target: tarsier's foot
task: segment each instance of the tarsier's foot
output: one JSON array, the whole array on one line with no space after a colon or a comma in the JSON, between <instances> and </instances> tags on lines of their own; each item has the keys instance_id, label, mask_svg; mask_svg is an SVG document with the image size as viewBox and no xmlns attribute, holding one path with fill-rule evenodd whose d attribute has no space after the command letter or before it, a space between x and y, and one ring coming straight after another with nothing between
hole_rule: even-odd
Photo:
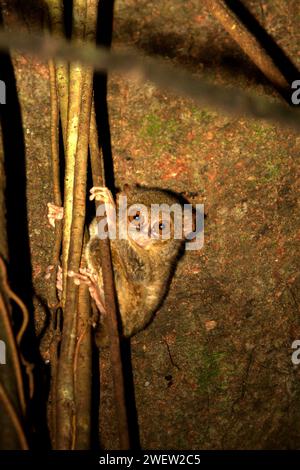
<instances>
[{"instance_id":1,"label":"tarsier's foot","mask_svg":"<svg viewBox=\"0 0 300 470\"><path fill-rule=\"evenodd\" d=\"M68 272L68 276L74 278L74 284L79 285L84 282L89 288L90 295L94 299L95 303L101 314L105 315L106 311L105 306L103 300L103 290L99 287L98 283L98 279L95 273L94 273L88 269L84 268L84 269L81 268L78 273L71 271Z\"/></svg>"},{"instance_id":2,"label":"tarsier's foot","mask_svg":"<svg viewBox=\"0 0 300 470\"><path fill-rule=\"evenodd\" d=\"M58 265L57 270L56 284L56 288L60 291L62 291L62 269L60 265ZM46 272L45 279L49 279L50 278L52 273L54 270L55 266L51 265L50 265L46 268Z\"/></svg>"},{"instance_id":3,"label":"tarsier's foot","mask_svg":"<svg viewBox=\"0 0 300 470\"><path fill-rule=\"evenodd\" d=\"M47 204L48 208L47 217L49 222L52 227L55 227L55 221L58 220L62 220L63 218L64 211L63 207L56 206L55 204L49 203Z\"/></svg>"}]
</instances>

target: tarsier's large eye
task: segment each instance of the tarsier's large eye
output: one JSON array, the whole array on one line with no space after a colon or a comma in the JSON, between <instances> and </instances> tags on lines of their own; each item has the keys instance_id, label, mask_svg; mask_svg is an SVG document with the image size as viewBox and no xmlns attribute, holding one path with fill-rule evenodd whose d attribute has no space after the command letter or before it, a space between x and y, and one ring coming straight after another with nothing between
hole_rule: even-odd
<instances>
[{"instance_id":1,"label":"tarsier's large eye","mask_svg":"<svg viewBox=\"0 0 300 470\"><path fill-rule=\"evenodd\" d=\"M132 225L136 226L137 229L140 229L144 222L144 218L142 214L141 215L141 211L137 210L133 215L129 215L128 218L129 222L133 224Z\"/></svg>"},{"instance_id":2,"label":"tarsier's large eye","mask_svg":"<svg viewBox=\"0 0 300 470\"><path fill-rule=\"evenodd\" d=\"M128 216L128 220L131 222L135 221L136 222L141 223L141 221L143 218L140 211L136 211L136 213L132 215L130 215Z\"/></svg>"},{"instance_id":3,"label":"tarsier's large eye","mask_svg":"<svg viewBox=\"0 0 300 470\"><path fill-rule=\"evenodd\" d=\"M159 223L158 229L159 227L159 233L162 234L164 229L165 229L166 226L165 225L163 222Z\"/></svg>"},{"instance_id":4,"label":"tarsier's large eye","mask_svg":"<svg viewBox=\"0 0 300 470\"><path fill-rule=\"evenodd\" d=\"M161 220L161 221L154 223L151 229L151 233L154 234L152 235L158 238L162 236L163 235L166 237L168 237L170 230L169 224L167 221Z\"/></svg>"}]
</instances>

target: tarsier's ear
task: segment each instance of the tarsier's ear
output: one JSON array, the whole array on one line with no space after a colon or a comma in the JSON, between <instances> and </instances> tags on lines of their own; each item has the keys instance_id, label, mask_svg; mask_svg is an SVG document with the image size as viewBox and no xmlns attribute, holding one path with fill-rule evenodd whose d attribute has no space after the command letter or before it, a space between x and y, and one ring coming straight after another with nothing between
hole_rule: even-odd
<instances>
[{"instance_id":1,"label":"tarsier's ear","mask_svg":"<svg viewBox=\"0 0 300 470\"><path fill-rule=\"evenodd\" d=\"M123 193L124 191L127 195L130 191L131 189L131 186L130 185L126 183L125 185L124 183L123 189Z\"/></svg>"},{"instance_id":2,"label":"tarsier's ear","mask_svg":"<svg viewBox=\"0 0 300 470\"><path fill-rule=\"evenodd\" d=\"M142 187L139 183L131 184L125 183L127 184L124 184L123 188L123 192L128 193L128 192L132 192L135 188L142 188Z\"/></svg>"}]
</instances>

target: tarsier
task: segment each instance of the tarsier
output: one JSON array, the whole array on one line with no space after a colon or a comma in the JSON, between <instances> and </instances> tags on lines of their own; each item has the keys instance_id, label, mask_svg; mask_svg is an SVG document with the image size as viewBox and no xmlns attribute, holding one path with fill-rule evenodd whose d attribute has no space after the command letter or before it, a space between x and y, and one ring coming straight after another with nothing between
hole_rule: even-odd
<instances>
[{"instance_id":1,"label":"tarsier","mask_svg":"<svg viewBox=\"0 0 300 470\"><path fill-rule=\"evenodd\" d=\"M127 236L124 240L117 237L110 240L113 266L117 295L122 325L122 334L128 338L146 327L161 304L164 298L184 241L184 234L178 240L174 236L174 216L172 212L166 221L164 211L160 211L159 218L151 221L150 206L154 204L171 206L182 202L176 196L160 189L149 189L138 187L130 187L126 185L123 191L117 194L116 204L108 188L92 188L90 199L95 199L105 204L108 225L114 223L118 231L118 218L111 220L110 214L112 209L118 212L120 197L126 195L127 199L127 205L133 209L127 216ZM89 227L90 239L86 246L85 254L87 269L81 269L79 273L69 272L69 276L74 277L74 281L78 284L82 282L88 284L90 292L101 314L105 316L105 307L99 245L98 225L95 217ZM54 218L62 218L62 211L49 204L49 221L53 226ZM162 234L167 226L169 231L167 238L163 239ZM140 209L141 205L146 206L147 214Z\"/></svg>"}]
</instances>

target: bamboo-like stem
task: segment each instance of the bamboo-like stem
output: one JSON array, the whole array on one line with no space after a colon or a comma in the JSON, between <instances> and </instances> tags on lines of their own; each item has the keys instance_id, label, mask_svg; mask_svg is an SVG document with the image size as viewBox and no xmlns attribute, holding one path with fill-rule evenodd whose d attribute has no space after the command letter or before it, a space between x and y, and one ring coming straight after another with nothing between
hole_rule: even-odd
<instances>
[{"instance_id":1,"label":"bamboo-like stem","mask_svg":"<svg viewBox=\"0 0 300 470\"><path fill-rule=\"evenodd\" d=\"M60 60L56 60L55 66L56 70L56 79L57 87L59 98L59 106L61 119L63 138L65 149L66 147L67 121L68 115L68 100L69 78L69 68L67 62ZM47 0L51 22L52 31L55 36L59 38L64 38L65 34L64 33L63 8L63 0Z\"/></svg>"},{"instance_id":2,"label":"bamboo-like stem","mask_svg":"<svg viewBox=\"0 0 300 470\"><path fill-rule=\"evenodd\" d=\"M83 67L77 63L71 63L70 68L69 95L68 122L67 131L66 163L65 174L64 216L63 240L62 263L63 287L62 305L65 305L66 294L67 272L68 261L69 253L70 233L72 221L74 177L75 159L78 138L79 120L81 105L82 84L83 74Z\"/></svg>"},{"instance_id":3,"label":"bamboo-like stem","mask_svg":"<svg viewBox=\"0 0 300 470\"><path fill-rule=\"evenodd\" d=\"M51 151L52 173L54 204L57 206L61 206L62 202L60 187L60 172L59 149L59 102L57 92L56 67L54 61L50 59L49 64L50 92L51 114ZM48 296L48 302L51 309L55 308L57 305L56 277L60 254L62 237L62 220L56 220L55 227L55 238L52 256L52 260L51 264L55 267L49 287Z\"/></svg>"},{"instance_id":4,"label":"bamboo-like stem","mask_svg":"<svg viewBox=\"0 0 300 470\"><path fill-rule=\"evenodd\" d=\"M62 440L58 442L58 448L70 448L71 442L69 441L70 433L74 434L74 403L75 405L73 366L76 342L76 336L78 289L72 278L68 277L67 280L66 299L64 311L64 320L59 372L58 394L64 396L64 403L61 403L60 409L60 413L58 417L60 425L57 428L58 435L62 431ZM92 81L93 73L91 69L85 72L85 78L82 91L82 111L80 119L80 130L75 165L73 205L73 213L69 251L68 271L79 272L82 250L83 236L85 217L86 186L87 172L88 139L91 108L92 90Z\"/></svg>"},{"instance_id":5,"label":"bamboo-like stem","mask_svg":"<svg viewBox=\"0 0 300 470\"><path fill-rule=\"evenodd\" d=\"M92 396L91 391L92 386L91 379L92 356L91 341L90 298L88 288L84 285L80 285L78 295L77 320L77 340L74 358L74 379L75 401L75 414L72 444L72 449L89 449L91 436L91 400ZM82 114L79 129L79 136L76 159L80 158L83 151L87 175L87 159L89 139L90 119L93 100L93 70L89 67L85 72L85 77L83 85L82 102ZM87 0L87 8L85 30L85 41L95 41L97 20L98 0ZM88 240L88 234L86 230L85 237L85 244ZM86 182L83 189L86 195ZM76 178L74 190L76 190Z\"/></svg>"},{"instance_id":6,"label":"bamboo-like stem","mask_svg":"<svg viewBox=\"0 0 300 470\"><path fill-rule=\"evenodd\" d=\"M77 305L78 288L71 279L66 276L69 269L79 272L82 245L85 210L86 179L87 167L87 145L83 140L88 138L82 134L79 143L79 119L86 119L81 109L81 102L88 105L89 101L88 96L85 100L83 96L90 89L86 82L91 81L92 74L90 70L84 76L82 65L73 62L70 67L69 94L66 157L64 208L63 246L62 257L62 267L63 283L62 304L64 308L64 317L59 366L57 380L56 426L57 436L56 448L61 449L71 449L74 431L75 405L73 367L76 341ZM73 9L73 29L74 39L77 44L83 41L86 17L86 0L74 0ZM90 110L88 107L87 112L88 119L87 130L89 129ZM84 78L86 79L85 87L81 86Z\"/></svg>"},{"instance_id":7,"label":"bamboo-like stem","mask_svg":"<svg viewBox=\"0 0 300 470\"><path fill-rule=\"evenodd\" d=\"M99 240L101 252L101 267L103 279L104 292L108 326L110 351L110 358L111 362L115 397L115 401L117 412L119 441L121 450L126 450L130 448L130 440L128 424L128 418L125 399L125 388L121 354L118 324L118 312L115 286L109 239ZM104 166L98 143L98 137L95 112L93 107L90 126L90 151L93 182L93 186L105 186ZM96 209L99 204L96 200Z\"/></svg>"},{"instance_id":8,"label":"bamboo-like stem","mask_svg":"<svg viewBox=\"0 0 300 470\"><path fill-rule=\"evenodd\" d=\"M60 339L60 335L55 324L60 313L58 310L58 303L56 281L60 255L62 238L62 220L56 220L55 227L55 237L52 255L52 259L51 263L54 267L53 274L50 279L48 294L48 303L51 313L51 332L52 336L50 348L51 377L50 390L51 397L49 415L50 413L50 433L53 445L55 448L56 432L56 394L57 378L58 356L58 347ZM60 187L60 171L59 148L59 104L61 101L58 96L57 87L57 75L59 66L56 66L53 58L49 62L50 96L51 110L51 151L52 173L54 204L60 207L62 203Z\"/></svg>"},{"instance_id":9,"label":"bamboo-like stem","mask_svg":"<svg viewBox=\"0 0 300 470\"><path fill-rule=\"evenodd\" d=\"M72 449L83 450L89 450L91 445L91 410L92 388L92 354L91 331L90 308L90 296L89 291L86 285L83 284L79 286L78 305L77 332L77 340L74 358L74 367L75 407L76 405L75 414L75 430L73 433L73 442Z\"/></svg>"},{"instance_id":10,"label":"bamboo-like stem","mask_svg":"<svg viewBox=\"0 0 300 470\"><path fill-rule=\"evenodd\" d=\"M82 92L83 72L84 68L79 62L72 62L70 65L70 72L68 84L69 85L68 94L68 111L67 132L65 152L66 154L65 183L64 187L65 191L64 200L64 217L63 240L62 263L63 286L62 299L62 305L65 306L67 275L67 271L69 252L70 233L72 220L73 199L74 179L75 158L78 139L79 127L79 120L81 109ZM74 44L82 45L85 31L86 12L87 10L86 0L74 0L73 9L73 33L72 40Z\"/></svg>"}]
</instances>

